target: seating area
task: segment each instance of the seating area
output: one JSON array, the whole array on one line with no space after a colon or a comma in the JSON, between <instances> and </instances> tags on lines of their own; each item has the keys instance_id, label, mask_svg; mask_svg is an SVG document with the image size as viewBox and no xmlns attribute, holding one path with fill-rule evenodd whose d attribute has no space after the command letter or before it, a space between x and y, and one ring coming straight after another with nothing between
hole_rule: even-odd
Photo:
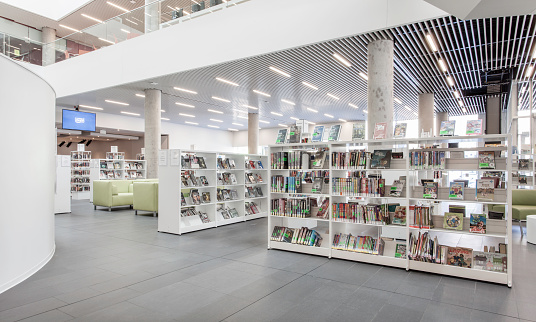
<instances>
[{"instance_id":1,"label":"seating area","mask_svg":"<svg viewBox=\"0 0 536 322\"><path fill-rule=\"evenodd\" d=\"M512 189L512 219L518 222L521 234L523 236L522 222L525 222L528 215L536 215L536 190L524 189ZM505 205L490 205L488 209L495 211L505 213Z\"/></svg>"},{"instance_id":2,"label":"seating area","mask_svg":"<svg viewBox=\"0 0 536 322\"><path fill-rule=\"evenodd\" d=\"M151 212L155 217L158 211L158 179L143 179L139 180L97 180L93 181L93 200L94 210L98 207L106 207L110 212L113 207L123 207L127 206L134 209L136 215L141 211Z\"/></svg>"}]
</instances>

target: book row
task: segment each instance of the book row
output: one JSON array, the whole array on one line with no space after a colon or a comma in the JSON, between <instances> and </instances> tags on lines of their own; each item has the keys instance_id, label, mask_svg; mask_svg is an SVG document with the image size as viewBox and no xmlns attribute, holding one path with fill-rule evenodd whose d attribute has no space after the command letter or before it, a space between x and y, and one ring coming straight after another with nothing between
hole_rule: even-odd
<instances>
[{"instance_id":1,"label":"book row","mask_svg":"<svg viewBox=\"0 0 536 322\"><path fill-rule=\"evenodd\" d=\"M329 198L319 197L321 198L302 197L304 198L286 198L272 199L270 209L272 215L299 218L307 218L313 216L322 219L329 219Z\"/></svg>"},{"instance_id":2,"label":"book row","mask_svg":"<svg viewBox=\"0 0 536 322\"><path fill-rule=\"evenodd\" d=\"M291 228L279 226L275 226L273 230L270 238L272 241L276 241L289 243L309 246L320 247L323 239L321 235L316 230L312 230L306 227L298 228Z\"/></svg>"},{"instance_id":3,"label":"book row","mask_svg":"<svg viewBox=\"0 0 536 322\"><path fill-rule=\"evenodd\" d=\"M323 169L325 165L329 165L329 155L327 152L328 148L322 148L315 152L294 151L288 152L277 152L271 153L270 158L271 169L289 169L296 170L305 169L303 170L312 169Z\"/></svg>"}]
</instances>

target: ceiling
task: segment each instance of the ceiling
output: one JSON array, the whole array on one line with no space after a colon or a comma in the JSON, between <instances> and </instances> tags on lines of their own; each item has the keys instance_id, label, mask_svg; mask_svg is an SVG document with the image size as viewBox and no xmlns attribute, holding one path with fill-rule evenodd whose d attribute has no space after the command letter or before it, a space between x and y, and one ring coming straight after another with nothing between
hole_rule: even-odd
<instances>
[{"instance_id":1,"label":"ceiling","mask_svg":"<svg viewBox=\"0 0 536 322\"><path fill-rule=\"evenodd\" d=\"M38 0L2 0L2 2L29 12L51 19L58 20L74 11L92 0L50 0L46 1Z\"/></svg>"},{"instance_id":2,"label":"ceiling","mask_svg":"<svg viewBox=\"0 0 536 322\"><path fill-rule=\"evenodd\" d=\"M246 112L259 112L261 121L261 128L293 123L292 117L322 123L366 119L367 83L359 74L367 72L367 43L377 39L393 39L395 44L394 71L395 120L416 119L419 93L435 93L435 111L456 115L484 113L487 95L501 96L504 108L509 95L502 90L493 94L492 87L486 82L495 83L493 75L500 74L505 88L510 79L526 80L527 67L534 63L536 21L533 15L478 19L465 21L449 16L378 31L234 61L139 82L58 99L58 106L66 107L81 104L99 107L106 113L118 114L122 111L143 114L144 98L135 96L147 88L162 89L162 116L175 123L194 122L202 126L217 126L221 129L239 129L247 127ZM352 67L346 67L332 57L337 52L351 62ZM425 38L430 34L439 50L433 51ZM524 91L520 101L526 109L528 91ZM288 73L289 78L271 70L271 66ZM446 63L447 71L443 72L438 64L440 58ZM174 86L198 92L193 94L175 90ZM235 86L216 80L216 76L240 85ZM115 105L104 100L124 102L129 106ZM268 98L252 91L257 90L272 95ZM301 83L306 82L316 86L317 91ZM176 102L195 106L194 108L176 105ZM449 76L454 80L454 86L446 83ZM213 98L213 96L230 100L225 102ZM460 99L455 98L455 91L462 95ZM259 110L249 109L246 105L260 108ZM195 115L193 119L179 113ZM208 109L224 112L218 115ZM291 105L282 99L296 104Z\"/></svg>"}]
</instances>

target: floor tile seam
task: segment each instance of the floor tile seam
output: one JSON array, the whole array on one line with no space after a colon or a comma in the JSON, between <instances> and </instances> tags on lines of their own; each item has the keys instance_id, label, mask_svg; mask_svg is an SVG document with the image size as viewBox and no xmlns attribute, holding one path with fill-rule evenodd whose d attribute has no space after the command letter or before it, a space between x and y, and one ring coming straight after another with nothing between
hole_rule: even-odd
<instances>
[{"instance_id":1,"label":"floor tile seam","mask_svg":"<svg viewBox=\"0 0 536 322\"><path fill-rule=\"evenodd\" d=\"M497 313L480 309L473 307L469 307L461 305L444 302L431 299L426 299L433 303L442 304L444 304L461 308L463 308L477 311L498 315L513 318L519 319L521 318L517 317L505 314ZM425 299L426 298L422 298L410 295L405 294L397 293L398 294L415 298L421 299ZM517 306L516 304L516 308L517 310ZM518 315L519 317L519 313L518 311Z\"/></svg>"},{"instance_id":2,"label":"floor tile seam","mask_svg":"<svg viewBox=\"0 0 536 322\"><path fill-rule=\"evenodd\" d=\"M30 318L46 313L56 310L57 310L65 314L66 314L72 318L71 320L77 318L63 311L59 310L60 307L58 307L56 308L45 311L29 316L19 319L13 321L15 322L22 321Z\"/></svg>"}]
</instances>

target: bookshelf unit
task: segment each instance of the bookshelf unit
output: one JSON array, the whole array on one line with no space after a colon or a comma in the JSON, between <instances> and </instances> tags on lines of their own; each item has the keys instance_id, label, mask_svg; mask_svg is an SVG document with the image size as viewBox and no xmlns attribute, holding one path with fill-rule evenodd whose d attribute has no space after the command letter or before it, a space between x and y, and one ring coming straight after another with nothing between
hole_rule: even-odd
<instances>
[{"instance_id":1,"label":"bookshelf unit","mask_svg":"<svg viewBox=\"0 0 536 322\"><path fill-rule=\"evenodd\" d=\"M270 203L282 197L295 198L323 195L329 199L328 219L315 217L314 212L302 218L281 216L271 207L268 224L268 248L284 250L376 264L491 282L512 286L512 247L511 190L516 186L512 179L513 156L507 153L511 140L509 135L486 135L480 136L446 137L407 139L368 140L349 142L329 142L298 144L278 144L269 147L269 159L273 160L272 154L280 152L306 152L311 155L320 148L329 150L329 163L322 169L329 171L328 191L317 193L307 193L302 186L302 193L270 192ZM371 158L367 155L365 167L341 160L341 154L348 156L377 150L390 150L400 158L390 160L390 166L371 169ZM437 236L438 247L445 255L437 257L441 264L428 260L416 260L415 248L411 248L410 235L418 240L426 233L433 242ZM506 255L487 253L483 255L506 257L506 271L498 271L475 268L475 252L483 252L484 246L505 249ZM307 227L322 236L321 247L300 245L300 237L285 235L276 241L273 235L275 226L293 228ZM491 205L505 205L504 219L486 219L486 234L470 233L470 214L486 214ZM410 152L436 151L444 153L444 170L440 166L435 169L411 166ZM502 175L502 184L495 188L492 200L476 200L476 180L493 174ZM445 265L447 248L471 248L472 264L470 268ZM463 230L454 230L443 228L444 214L451 211L449 206L464 206ZM414 207L432 206L429 219L433 224L433 228L413 224L415 217ZM469 179L469 186L464 189L463 200L449 199L450 182L461 179ZM480 169L478 151L495 153L495 169ZM432 180L438 184L437 199L425 199L421 179ZM393 210L397 205L406 207L406 223L402 225L394 224ZM388 196L394 180L406 179L400 196ZM275 176L288 176L291 171L312 171L301 170L275 169L271 161L269 173L269 181ZM364 188L385 190L385 194L379 194L374 190L364 193L358 190ZM485 142L500 141L503 146L485 147ZM449 143L460 143L461 148L444 148ZM464 157L451 157L452 151L465 153ZM479 266L483 265L481 253L477 253ZM293 182L288 180L287 187L293 187ZM535 169L531 159L529 170ZM405 247L405 257L399 251ZM381 175L382 181L373 175ZM362 212L366 212L370 217L366 217ZM341 239L348 242L339 243Z\"/></svg>"},{"instance_id":2,"label":"bookshelf unit","mask_svg":"<svg viewBox=\"0 0 536 322\"><path fill-rule=\"evenodd\" d=\"M184 150L160 150L159 208L158 231L167 233L180 234L201 230L259 218L267 216L268 206L267 169L246 169L245 162L253 161L262 163L264 168L268 161L266 156ZM259 173L263 179L263 183L246 184L245 173ZM249 186L255 186L260 188L263 196L249 197L245 196ZM253 214L248 214L245 207L252 202L255 202L257 211ZM227 160L233 160L234 167L224 168L219 160ZM210 193L210 202L204 202L203 193ZM234 181L221 181L217 178L226 177L231 180L231 173L234 177ZM198 212L205 213L208 218L204 223ZM198 193L201 200L197 205L193 198ZM206 167L200 166L199 157L203 158ZM232 210L232 213L219 211L222 207L227 210ZM184 162L185 158L193 161L194 157L198 160L194 162ZM185 204L181 203L181 192L184 197ZM195 183L191 181L188 177L194 177ZM218 200L218 191L223 199ZM203 184L204 177L208 183Z\"/></svg>"},{"instance_id":3,"label":"bookshelf unit","mask_svg":"<svg viewBox=\"0 0 536 322\"><path fill-rule=\"evenodd\" d=\"M102 159L94 159L94 174L92 174L92 180L125 180L146 179L146 161L144 160Z\"/></svg>"},{"instance_id":4,"label":"bookshelf unit","mask_svg":"<svg viewBox=\"0 0 536 322\"><path fill-rule=\"evenodd\" d=\"M90 197L91 184L90 181L90 171L91 151L71 151L71 195L73 199L89 199Z\"/></svg>"}]
</instances>

